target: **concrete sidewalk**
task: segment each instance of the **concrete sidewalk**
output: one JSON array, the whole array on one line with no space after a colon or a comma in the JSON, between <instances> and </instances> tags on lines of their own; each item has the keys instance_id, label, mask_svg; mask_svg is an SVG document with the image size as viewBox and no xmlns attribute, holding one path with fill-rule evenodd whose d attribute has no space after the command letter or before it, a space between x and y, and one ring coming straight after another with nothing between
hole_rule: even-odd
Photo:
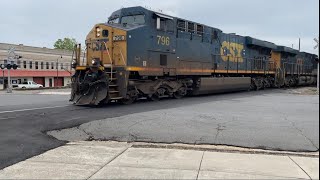
<instances>
[{"instance_id":1,"label":"concrete sidewalk","mask_svg":"<svg viewBox=\"0 0 320 180\"><path fill-rule=\"evenodd\" d=\"M0 171L0 179L319 179L319 158L291 156L253 154L214 152L205 151L187 150L148 148L136 148L127 143L107 142L76 142L48 151L45 153L8 167Z\"/></svg>"}]
</instances>

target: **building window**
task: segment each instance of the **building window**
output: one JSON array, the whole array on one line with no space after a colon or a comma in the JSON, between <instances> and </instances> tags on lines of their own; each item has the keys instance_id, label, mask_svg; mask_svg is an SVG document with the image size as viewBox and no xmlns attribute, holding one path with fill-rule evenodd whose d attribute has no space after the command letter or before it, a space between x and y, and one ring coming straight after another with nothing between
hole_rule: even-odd
<instances>
[{"instance_id":1,"label":"building window","mask_svg":"<svg viewBox=\"0 0 320 180\"><path fill-rule=\"evenodd\" d=\"M26 69L27 68L27 64L26 61L23 61L23 68Z\"/></svg>"},{"instance_id":2,"label":"building window","mask_svg":"<svg viewBox=\"0 0 320 180\"><path fill-rule=\"evenodd\" d=\"M7 65L8 61L9 60L4 60L4 64Z\"/></svg>"},{"instance_id":3,"label":"building window","mask_svg":"<svg viewBox=\"0 0 320 180\"><path fill-rule=\"evenodd\" d=\"M64 69L64 66L62 62L61 65L61 69Z\"/></svg>"},{"instance_id":4,"label":"building window","mask_svg":"<svg viewBox=\"0 0 320 180\"><path fill-rule=\"evenodd\" d=\"M44 69L44 62L41 62L40 65L40 69Z\"/></svg>"},{"instance_id":5,"label":"building window","mask_svg":"<svg viewBox=\"0 0 320 180\"><path fill-rule=\"evenodd\" d=\"M51 65L51 69L54 69L54 63L52 61Z\"/></svg>"},{"instance_id":6,"label":"building window","mask_svg":"<svg viewBox=\"0 0 320 180\"><path fill-rule=\"evenodd\" d=\"M35 62L35 69L39 69L39 62Z\"/></svg>"},{"instance_id":7,"label":"building window","mask_svg":"<svg viewBox=\"0 0 320 180\"><path fill-rule=\"evenodd\" d=\"M49 62L46 62L46 69L49 69Z\"/></svg>"},{"instance_id":8,"label":"building window","mask_svg":"<svg viewBox=\"0 0 320 180\"><path fill-rule=\"evenodd\" d=\"M32 69L33 67L33 62L31 61L29 61L29 69Z\"/></svg>"},{"instance_id":9,"label":"building window","mask_svg":"<svg viewBox=\"0 0 320 180\"><path fill-rule=\"evenodd\" d=\"M56 66L57 71L59 69L59 65L57 61Z\"/></svg>"}]
</instances>

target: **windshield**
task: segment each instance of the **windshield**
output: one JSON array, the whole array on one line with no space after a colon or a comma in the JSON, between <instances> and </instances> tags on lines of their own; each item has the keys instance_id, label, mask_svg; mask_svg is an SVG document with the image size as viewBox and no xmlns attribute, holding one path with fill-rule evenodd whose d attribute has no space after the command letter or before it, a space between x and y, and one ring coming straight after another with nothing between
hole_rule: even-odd
<instances>
[{"instance_id":1,"label":"windshield","mask_svg":"<svg viewBox=\"0 0 320 180\"><path fill-rule=\"evenodd\" d=\"M121 21L121 25L122 24L125 25L123 24L138 25L145 24L145 15L132 15L130 16L126 16L122 17Z\"/></svg>"},{"instance_id":2,"label":"windshield","mask_svg":"<svg viewBox=\"0 0 320 180\"><path fill-rule=\"evenodd\" d=\"M120 18L112 18L114 19L109 19L108 23L111 24L119 24L120 20Z\"/></svg>"}]
</instances>

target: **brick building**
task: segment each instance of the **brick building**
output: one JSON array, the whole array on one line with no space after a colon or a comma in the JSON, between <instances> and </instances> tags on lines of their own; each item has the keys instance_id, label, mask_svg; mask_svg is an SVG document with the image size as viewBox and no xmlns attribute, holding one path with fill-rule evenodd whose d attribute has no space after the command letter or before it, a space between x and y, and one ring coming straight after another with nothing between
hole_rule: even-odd
<instances>
[{"instance_id":1,"label":"brick building","mask_svg":"<svg viewBox=\"0 0 320 180\"><path fill-rule=\"evenodd\" d=\"M21 44L17 45L12 44L0 43L0 64L15 63L20 67L16 70L11 70L10 73L12 81L12 84L17 84L21 83L25 81L33 81L46 87L67 86L71 81L70 74L71 76L70 67L72 56L72 52L68 51L53 49L37 47L27 46ZM8 82L7 79L8 74L6 69L2 70L0 68L0 89L4 89L7 85ZM13 62L8 62L7 58L8 52L11 47L15 48L15 53L20 56L22 56L22 58Z\"/></svg>"}]
</instances>

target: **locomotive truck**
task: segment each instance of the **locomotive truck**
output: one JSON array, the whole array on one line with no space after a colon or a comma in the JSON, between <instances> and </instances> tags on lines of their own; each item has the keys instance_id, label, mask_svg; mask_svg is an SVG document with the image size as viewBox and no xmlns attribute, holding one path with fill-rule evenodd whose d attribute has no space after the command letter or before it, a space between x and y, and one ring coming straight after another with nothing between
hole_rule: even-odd
<instances>
[{"instance_id":1,"label":"locomotive truck","mask_svg":"<svg viewBox=\"0 0 320 180\"><path fill-rule=\"evenodd\" d=\"M225 33L219 29L202 24L156 12L141 7L121 8L112 13L107 22L95 25L86 37L84 55L82 53L81 43L75 46L75 57L72 62L72 66L75 70L72 80L72 90L71 101L78 105L96 105L116 101L120 101L125 104L129 104L141 98L147 98L151 100L157 100L167 97L181 98L187 95L195 95L245 90L259 90L264 88L305 85L310 85L316 83L316 70L318 59L316 55L283 46L279 46L274 43L246 36L242 36L235 34Z\"/></svg>"}]
</instances>

